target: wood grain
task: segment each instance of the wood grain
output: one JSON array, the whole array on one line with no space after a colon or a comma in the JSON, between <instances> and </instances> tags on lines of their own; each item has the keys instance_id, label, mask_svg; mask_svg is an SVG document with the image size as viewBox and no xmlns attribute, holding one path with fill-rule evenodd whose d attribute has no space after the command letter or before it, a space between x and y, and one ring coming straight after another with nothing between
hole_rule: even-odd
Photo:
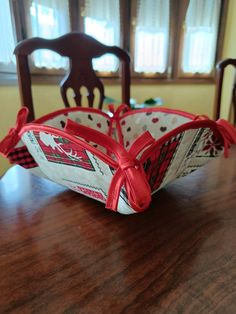
<instances>
[{"instance_id":1,"label":"wood grain","mask_svg":"<svg viewBox=\"0 0 236 314\"><path fill-rule=\"evenodd\" d=\"M145 213L129 216L123 216L104 209L104 205L48 181L35 177L17 166L12 168L2 179L0 185L0 313L187 313L235 313L236 305L236 240L236 150L234 149L229 159L219 158L185 178L179 179L156 194L150 207Z\"/></svg>"}]
</instances>

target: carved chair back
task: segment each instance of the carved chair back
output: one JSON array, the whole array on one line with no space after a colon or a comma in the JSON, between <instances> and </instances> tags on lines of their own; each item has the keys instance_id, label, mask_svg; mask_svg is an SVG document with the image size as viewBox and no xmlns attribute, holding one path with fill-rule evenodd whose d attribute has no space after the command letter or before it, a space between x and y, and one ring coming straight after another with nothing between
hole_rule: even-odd
<instances>
[{"instance_id":1,"label":"carved chair back","mask_svg":"<svg viewBox=\"0 0 236 314\"><path fill-rule=\"evenodd\" d=\"M126 51L116 46L108 46L101 43L92 37L82 33L73 32L54 39L46 39L37 37L24 40L17 45L14 51L17 62L17 70L20 93L21 101L22 105L27 106L30 112L29 121L34 120L34 108L32 94L32 87L31 74L29 64L29 57L31 53L39 49L48 49L57 53L62 56L69 58L69 71L60 83L60 91L65 107L70 107L68 96L68 89L72 89L74 94L73 96L77 106L81 106L81 87L87 87L87 94L88 104L91 108L94 104L95 96L94 92L96 88L99 92L99 102L98 106L101 110L105 97L104 86L101 80L93 69L92 60L108 53L114 55L120 60L121 68L121 78L122 102L129 105L130 95L130 57Z\"/></svg>"}]
</instances>

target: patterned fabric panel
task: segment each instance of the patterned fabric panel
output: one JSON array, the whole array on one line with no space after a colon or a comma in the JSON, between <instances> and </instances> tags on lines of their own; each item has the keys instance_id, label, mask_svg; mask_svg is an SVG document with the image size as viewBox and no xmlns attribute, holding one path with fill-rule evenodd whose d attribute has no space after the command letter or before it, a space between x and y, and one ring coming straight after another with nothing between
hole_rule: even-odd
<instances>
[{"instance_id":1,"label":"patterned fabric panel","mask_svg":"<svg viewBox=\"0 0 236 314\"><path fill-rule=\"evenodd\" d=\"M78 108L78 111L74 111L59 115L42 123L43 125L52 126L63 130L66 124L67 119L71 119L71 120L83 125L97 130L105 134L108 134L110 122L107 118L100 114L81 111L80 112ZM98 145L95 143L90 141L89 143L95 147L99 150L103 152L107 152L106 151L102 146ZM80 139L84 140L83 138Z\"/></svg>"},{"instance_id":2,"label":"patterned fabric panel","mask_svg":"<svg viewBox=\"0 0 236 314\"><path fill-rule=\"evenodd\" d=\"M38 166L31 154L29 152L26 146L22 146L22 147L15 148L9 153L8 158L11 164L17 164L27 169L33 168Z\"/></svg>"},{"instance_id":3,"label":"patterned fabric panel","mask_svg":"<svg viewBox=\"0 0 236 314\"><path fill-rule=\"evenodd\" d=\"M183 177L196 170L200 167L204 165L210 160L215 157L220 156L223 152L224 148L223 144L220 140L216 138L213 132L209 129L200 129L196 135L194 140L188 151L187 151L182 163L181 166L178 177Z\"/></svg>"},{"instance_id":4,"label":"patterned fabric panel","mask_svg":"<svg viewBox=\"0 0 236 314\"><path fill-rule=\"evenodd\" d=\"M63 114L60 114L51 119L50 119L45 122L41 124L51 126L61 129L64 129L66 122L67 119L70 119L82 125L90 127L99 131L106 134L108 133L110 121L104 116L100 114L81 111L80 112L78 108L78 111L74 111Z\"/></svg>"},{"instance_id":5,"label":"patterned fabric panel","mask_svg":"<svg viewBox=\"0 0 236 314\"><path fill-rule=\"evenodd\" d=\"M45 137L44 132L36 132L30 131L25 133L22 138L25 144L38 164L42 172L51 180L62 185L66 186L70 189L104 203L107 198L108 191L113 174L109 166L106 164L96 156L80 147L71 143L65 138L56 137L50 133L50 137ZM134 213L134 210L130 207L122 192L118 204L118 212L125 214L129 214ZM59 155L55 158L55 154Z\"/></svg>"},{"instance_id":6,"label":"patterned fabric panel","mask_svg":"<svg viewBox=\"0 0 236 314\"><path fill-rule=\"evenodd\" d=\"M207 129L206 129L202 135L202 146L199 150L197 154L197 157L206 157L206 156L210 158L214 157L218 157L222 152L223 154L224 147L223 143L217 138L216 137L211 130Z\"/></svg>"},{"instance_id":7,"label":"patterned fabric panel","mask_svg":"<svg viewBox=\"0 0 236 314\"><path fill-rule=\"evenodd\" d=\"M147 113L142 112L136 113L128 116L124 118L120 121L124 142L124 148L129 149L134 140L141 134L146 131L149 131L154 138L158 139L172 130L185 123L191 121L190 119L176 114L160 112L145 112Z\"/></svg>"},{"instance_id":8,"label":"patterned fabric panel","mask_svg":"<svg viewBox=\"0 0 236 314\"><path fill-rule=\"evenodd\" d=\"M70 187L73 191L77 192L84 195L97 200L104 203L106 202L106 197L107 197L105 193L102 189L91 185L85 184L81 185L83 184L77 185L76 183L75 185L71 184Z\"/></svg>"},{"instance_id":9,"label":"patterned fabric panel","mask_svg":"<svg viewBox=\"0 0 236 314\"><path fill-rule=\"evenodd\" d=\"M144 165L145 170L153 193L155 192L177 178L182 177L196 170L207 163L211 159L218 156L223 153L223 143L216 139L212 131L208 128L202 128L200 129L196 129L188 130L179 134L163 144L161 148L157 148L148 158Z\"/></svg>"},{"instance_id":10,"label":"patterned fabric panel","mask_svg":"<svg viewBox=\"0 0 236 314\"><path fill-rule=\"evenodd\" d=\"M152 153L148 158L144 165L144 168L152 191L153 191L157 190L160 186L167 172L170 165L174 158L175 154L183 136L183 133L181 133L176 136L171 138L170 140L166 142L159 148L153 152Z\"/></svg>"},{"instance_id":11,"label":"patterned fabric panel","mask_svg":"<svg viewBox=\"0 0 236 314\"><path fill-rule=\"evenodd\" d=\"M50 134L42 132L35 132L34 134L38 142L48 161L60 164L69 165L82 168L91 171L95 171L95 170L87 154L85 149L80 146L73 143L64 138Z\"/></svg>"}]
</instances>

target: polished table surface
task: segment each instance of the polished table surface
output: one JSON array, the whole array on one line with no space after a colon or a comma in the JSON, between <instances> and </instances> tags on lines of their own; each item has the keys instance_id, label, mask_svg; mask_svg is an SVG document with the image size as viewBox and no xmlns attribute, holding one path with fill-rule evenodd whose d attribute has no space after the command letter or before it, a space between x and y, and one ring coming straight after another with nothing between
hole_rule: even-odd
<instances>
[{"instance_id":1,"label":"polished table surface","mask_svg":"<svg viewBox=\"0 0 236 314\"><path fill-rule=\"evenodd\" d=\"M204 167L184 178L177 180L156 194L149 209L142 214L124 216L105 210L104 205L46 180L38 178L17 166L10 169L0 181L0 313L10 312L21 313L236 313L236 149L231 152L229 159L220 158L211 162Z\"/></svg>"}]
</instances>

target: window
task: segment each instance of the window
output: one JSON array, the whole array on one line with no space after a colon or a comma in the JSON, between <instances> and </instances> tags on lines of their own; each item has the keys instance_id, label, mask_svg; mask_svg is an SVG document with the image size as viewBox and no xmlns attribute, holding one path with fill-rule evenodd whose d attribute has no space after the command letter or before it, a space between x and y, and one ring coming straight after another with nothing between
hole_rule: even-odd
<instances>
[{"instance_id":1,"label":"window","mask_svg":"<svg viewBox=\"0 0 236 314\"><path fill-rule=\"evenodd\" d=\"M84 17L84 32L87 34L92 36L104 44L109 45L115 45L120 46L120 11L119 0L85 0ZM106 72L116 72L118 68L118 60L113 56L108 55L94 60L94 67L97 71ZM113 12L117 12L115 16Z\"/></svg>"},{"instance_id":2,"label":"window","mask_svg":"<svg viewBox=\"0 0 236 314\"><path fill-rule=\"evenodd\" d=\"M48 38L55 38L71 31L78 31L87 33L107 45L117 45L129 51L132 62L132 79L159 79L165 82L171 82L197 79L201 81L213 80L215 62L220 59L220 49L222 45L224 21L226 14L228 0L134 0L128 1L122 0L7 0L0 0L0 73L5 69L15 69L15 59L12 53L16 42L28 37L38 36ZM32 55L32 66L37 73L52 74L58 74L68 66L67 61L57 55L46 50L42 50ZM94 60L94 67L104 77L118 77L118 61L115 57L107 55Z\"/></svg>"},{"instance_id":3,"label":"window","mask_svg":"<svg viewBox=\"0 0 236 314\"><path fill-rule=\"evenodd\" d=\"M28 25L27 26L28 36L26 37L33 37L54 38L58 37L70 31L69 11L68 0L62 0L58 1L56 0L34 0L29 3L27 1L25 16L29 17L27 18ZM57 54L47 50L36 51L33 55L33 62L36 68L41 68L56 69L65 68L67 65L67 60L63 58Z\"/></svg>"},{"instance_id":4,"label":"window","mask_svg":"<svg viewBox=\"0 0 236 314\"><path fill-rule=\"evenodd\" d=\"M179 1L171 0L138 0L132 1L131 28L130 43L131 41L131 54L134 60L133 77L158 78L173 81L184 79L212 79L216 60L216 53L219 52L220 42L222 41L223 25L223 21L226 11L227 1L219 0L183 0Z\"/></svg>"},{"instance_id":5,"label":"window","mask_svg":"<svg viewBox=\"0 0 236 314\"><path fill-rule=\"evenodd\" d=\"M5 71L10 71L10 72L15 70L15 61L14 54L13 56L12 52L14 49L16 42L14 34L13 22L11 12L10 4L8 0L3 0L1 1L0 2L0 21L5 21L1 23L0 24L0 36L1 40L0 47L0 70L4 72Z\"/></svg>"},{"instance_id":6,"label":"window","mask_svg":"<svg viewBox=\"0 0 236 314\"><path fill-rule=\"evenodd\" d=\"M181 62L181 69L183 73L192 73L207 74L211 73L214 65L216 50L216 46L218 31L220 12L220 0L190 0L187 10L184 25L184 33L183 48Z\"/></svg>"},{"instance_id":7,"label":"window","mask_svg":"<svg viewBox=\"0 0 236 314\"><path fill-rule=\"evenodd\" d=\"M141 0L137 2L137 6L134 18L134 71L138 73L163 73L167 70L168 62L169 43L170 5L170 0Z\"/></svg>"}]
</instances>

